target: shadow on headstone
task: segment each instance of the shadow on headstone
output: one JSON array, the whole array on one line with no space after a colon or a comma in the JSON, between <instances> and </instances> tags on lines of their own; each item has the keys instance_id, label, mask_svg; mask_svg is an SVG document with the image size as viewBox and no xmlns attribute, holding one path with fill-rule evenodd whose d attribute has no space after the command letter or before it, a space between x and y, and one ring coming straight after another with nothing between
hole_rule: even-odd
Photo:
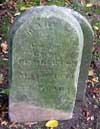
<instances>
[{"instance_id":1,"label":"shadow on headstone","mask_svg":"<svg viewBox=\"0 0 100 129\"><path fill-rule=\"evenodd\" d=\"M75 111L74 105L76 108L78 104L74 101L78 99L83 102L84 88L85 90L85 81L87 77L88 67L90 62L91 56L90 51L93 39L93 33L91 27L86 19L79 14L71 10L67 9L63 7L51 6L47 6L43 7L41 6L39 7L34 7L29 10L22 15L15 23L12 29L9 42L10 43L9 56L10 61L9 68L9 83L10 87L9 106L9 114L11 121L23 122L30 121L41 121L53 119L62 120L72 119L73 110Z\"/></svg>"},{"instance_id":2,"label":"shadow on headstone","mask_svg":"<svg viewBox=\"0 0 100 129\"><path fill-rule=\"evenodd\" d=\"M92 47L93 43L94 34L91 26L86 18L81 15L77 12L74 11L70 9L67 9L69 13L70 13L75 16L75 17L79 22L83 32L84 38L84 44L82 58L79 77L78 83L77 90L76 100L74 108L74 112L78 113L80 106L81 106L85 103L85 99L86 85L86 81L88 78L88 71L91 60L92 55L91 52Z\"/></svg>"}]
</instances>

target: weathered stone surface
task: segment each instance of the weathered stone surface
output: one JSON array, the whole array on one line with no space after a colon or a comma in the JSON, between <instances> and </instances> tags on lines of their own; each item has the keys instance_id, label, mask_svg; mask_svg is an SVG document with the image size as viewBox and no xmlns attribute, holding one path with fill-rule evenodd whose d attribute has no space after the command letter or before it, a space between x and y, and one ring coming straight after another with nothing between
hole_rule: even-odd
<instances>
[{"instance_id":1,"label":"weathered stone surface","mask_svg":"<svg viewBox=\"0 0 100 129\"><path fill-rule=\"evenodd\" d=\"M86 88L84 87L86 86L85 83L86 79L87 81L88 75L88 71L89 65L91 61L91 55L92 57L91 52L92 45L93 43L94 33L91 26L86 18L81 15L77 12L73 10L69 9L67 9L68 12L72 14L72 15L76 17L76 18L79 22L81 26L83 32L84 38L84 44L82 58L80 69L80 73L78 82L77 93L77 99L83 102L84 101L85 93ZM78 108L77 106L76 108Z\"/></svg>"},{"instance_id":2,"label":"weathered stone surface","mask_svg":"<svg viewBox=\"0 0 100 129\"><path fill-rule=\"evenodd\" d=\"M51 6L51 7L46 6L44 7L37 7L31 9L18 19L15 24L13 28L10 40L10 53L9 58L11 59L9 79L10 85L11 87L9 101L9 114L12 122L13 121L23 122L28 121L38 121L52 119L62 119L62 120L71 118L76 96L77 89L77 85L79 85L79 82L83 81L86 76L87 70L81 78L81 73L79 74L80 69L81 59L82 58L82 62L88 57L84 54L89 54L89 58L90 60L90 52L87 50L91 50L88 42L90 37L89 35L87 39L83 50L83 39L84 27L88 28L90 35L93 35L87 23L83 21L84 25L78 22L72 14L62 7ZM86 64L87 66L89 62L87 60ZM82 57L82 49L84 55ZM81 63L83 67L85 63ZM82 26L82 31L80 26L80 25ZM85 52L85 47L87 49ZM91 44L92 38L90 42ZM80 20L81 22L81 17Z\"/></svg>"}]
</instances>

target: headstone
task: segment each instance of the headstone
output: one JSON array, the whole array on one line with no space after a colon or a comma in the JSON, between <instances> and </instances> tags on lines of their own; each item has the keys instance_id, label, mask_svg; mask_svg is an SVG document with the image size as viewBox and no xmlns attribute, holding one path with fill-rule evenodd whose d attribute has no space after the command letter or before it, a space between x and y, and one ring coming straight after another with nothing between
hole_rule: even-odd
<instances>
[{"instance_id":1,"label":"headstone","mask_svg":"<svg viewBox=\"0 0 100 129\"><path fill-rule=\"evenodd\" d=\"M77 12L71 9L67 9L67 12L71 13L78 21L80 23L82 31L83 31L84 40L84 44L82 58L80 70L80 73L78 83L77 94L79 98L83 99L85 92L85 85L84 85L86 80L88 76L88 71L89 65L91 61L91 55L92 57L91 52L92 45L93 43L94 33L91 26L86 18L81 15Z\"/></svg>"},{"instance_id":2,"label":"headstone","mask_svg":"<svg viewBox=\"0 0 100 129\"><path fill-rule=\"evenodd\" d=\"M81 105L83 104L83 101L85 104L85 99L86 85L86 81L88 77L88 73L89 65L91 61L91 55L92 57L91 52L92 45L93 43L94 33L91 26L86 18L81 15L77 12L71 9L67 9L67 12L71 13L79 22L81 26L83 32L84 40L84 44L82 58L80 69L80 72L78 82L77 89L76 102L74 106L74 112L77 113L80 107L78 106Z\"/></svg>"},{"instance_id":3,"label":"headstone","mask_svg":"<svg viewBox=\"0 0 100 129\"><path fill-rule=\"evenodd\" d=\"M87 73L84 73L82 78L80 78L80 64L84 64L81 61L82 58L86 54L90 53L86 51L88 53L83 52L83 56L82 56L82 52L90 45L86 40L86 46L83 40L83 35L84 31L82 31L80 24L77 20L74 15L67 11L64 7L48 6L43 7L35 7L31 9L25 13L18 19L13 27L9 41L10 45L9 53L9 57L11 61L9 66L10 70L9 75L10 92L9 101L9 114L11 121L23 122L30 121L40 121L53 119L64 120L71 118L75 102L77 90L78 83L84 79ZM92 35L92 32L89 33ZM89 54L89 60L90 56ZM84 50L83 48L84 45Z\"/></svg>"}]
</instances>

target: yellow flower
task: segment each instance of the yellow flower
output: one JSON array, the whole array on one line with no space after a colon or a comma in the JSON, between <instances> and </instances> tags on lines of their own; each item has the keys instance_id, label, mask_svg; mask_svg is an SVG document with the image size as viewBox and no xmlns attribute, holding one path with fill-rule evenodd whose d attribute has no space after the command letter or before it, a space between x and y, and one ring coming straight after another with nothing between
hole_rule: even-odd
<instances>
[{"instance_id":1,"label":"yellow flower","mask_svg":"<svg viewBox=\"0 0 100 129\"><path fill-rule=\"evenodd\" d=\"M92 69L90 69L88 73L88 76L93 76L94 73Z\"/></svg>"},{"instance_id":2,"label":"yellow flower","mask_svg":"<svg viewBox=\"0 0 100 129\"><path fill-rule=\"evenodd\" d=\"M49 129L53 129L58 126L59 122L56 120L52 120L48 121L45 125L45 126L51 128Z\"/></svg>"}]
</instances>

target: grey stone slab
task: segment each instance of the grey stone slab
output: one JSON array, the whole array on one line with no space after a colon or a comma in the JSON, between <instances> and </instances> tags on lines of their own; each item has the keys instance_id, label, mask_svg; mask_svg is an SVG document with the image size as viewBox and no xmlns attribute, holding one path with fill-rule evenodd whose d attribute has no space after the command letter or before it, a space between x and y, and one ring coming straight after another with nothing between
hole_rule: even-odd
<instances>
[{"instance_id":1,"label":"grey stone slab","mask_svg":"<svg viewBox=\"0 0 100 129\"><path fill-rule=\"evenodd\" d=\"M91 44L93 37L92 31L88 22L87 23L82 19L83 23L79 22L77 16L73 15L63 7L50 6L40 7L34 7L30 9L30 10L26 12L18 19L13 27L9 41L10 45L10 50L9 55L10 61L9 68L10 70L9 75L9 79L11 90L10 88L9 105L9 115L12 121L22 122L29 121L41 121L51 119L56 119L61 120L70 119L72 116L74 106L77 92L77 87L84 82L86 76L90 58L90 51ZM88 30L90 36L84 34ZM86 72L83 72L85 69L84 65L87 65ZM83 56L81 55L83 50ZM91 41L89 42L90 37Z\"/></svg>"},{"instance_id":2,"label":"grey stone slab","mask_svg":"<svg viewBox=\"0 0 100 129\"><path fill-rule=\"evenodd\" d=\"M88 71L91 60L92 55L91 52L92 47L93 43L94 33L90 24L87 19L83 16L81 15L77 12L71 9L67 9L68 12L72 14L72 15L76 17L76 18L79 22L81 26L83 32L84 38L84 44L82 58L80 70L79 81L78 79L77 94L77 99L83 102L85 102L85 97L84 99L85 95L86 85L86 81L88 77ZM77 106L76 108L78 108Z\"/></svg>"}]
</instances>

